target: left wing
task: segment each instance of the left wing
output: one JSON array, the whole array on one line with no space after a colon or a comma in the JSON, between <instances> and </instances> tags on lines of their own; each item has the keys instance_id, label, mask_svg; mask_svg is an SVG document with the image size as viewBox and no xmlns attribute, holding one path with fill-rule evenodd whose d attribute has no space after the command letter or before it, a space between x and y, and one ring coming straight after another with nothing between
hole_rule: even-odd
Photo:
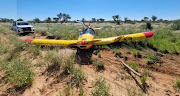
<instances>
[{"instance_id":1,"label":"left wing","mask_svg":"<svg viewBox=\"0 0 180 96\"><path fill-rule=\"evenodd\" d=\"M98 45L109 44L117 42L122 42L128 40L134 41L148 38L153 36L154 34L154 32L150 32L152 31L149 32L137 33L134 34L124 35L113 37L98 39L93 39L95 40L99 40L99 41L94 43L94 45Z\"/></svg>"},{"instance_id":2,"label":"left wing","mask_svg":"<svg viewBox=\"0 0 180 96\"><path fill-rule=\"evenodd\" d=\"M37 45L42 45L55 46L68 46L72 44L79 43L78 42L78 40L58 40L44 39L26 39L25 42L27 42ZM74 45L72 45L72 46L73 46Z\"/></svg>"}]
</instances>

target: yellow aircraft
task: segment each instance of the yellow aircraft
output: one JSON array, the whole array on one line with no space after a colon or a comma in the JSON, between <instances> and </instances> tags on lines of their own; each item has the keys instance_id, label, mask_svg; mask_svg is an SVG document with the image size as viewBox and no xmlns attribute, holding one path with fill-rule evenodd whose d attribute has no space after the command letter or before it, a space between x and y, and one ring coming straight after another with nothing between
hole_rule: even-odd
<instances>
[{"instance_id":1,"label":"yellow aircraft","mask_svg":"<svg viewBox=\"0 0 180 96\"><path fill-rule=\"evenodd\" d=\"M37 45L55 46L59 46L74 47L79 47L81 49L89 49L95 45L100 45L109 44L113 43L126 41L129 40L134 41L148 38L153 36L154 34L154 33L150 31L151 32L146 32L133 34L117 36L113 37L97 39L95 39L95 34L94 29L89 27L90 26L86 26L83 22L79 22L83 25L83 28L79 34L79 36L78 40L61 40L45 39L26 39L25 42L27 42Z\"/></svg>"}]
</instances>

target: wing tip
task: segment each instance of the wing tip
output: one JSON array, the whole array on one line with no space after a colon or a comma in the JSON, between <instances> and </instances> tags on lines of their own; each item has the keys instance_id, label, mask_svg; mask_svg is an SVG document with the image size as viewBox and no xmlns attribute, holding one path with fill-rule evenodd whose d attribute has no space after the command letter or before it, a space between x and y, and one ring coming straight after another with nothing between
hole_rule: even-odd
<instances>
[{"instance_id":1,"label":"wing tip","mask_svg":"<svg viewBox=\"0 0 180 96\"><path fill-rule=\"evenodd\" d=\"M145 38L149 38L153 36L154 34L154 32L150 31L148 32L144 32L144 35L147 37Z\"/></svg>"},{"instance_id":2,"label":"wing tip","mask_svg":"<svg viewBox=\"0 0 180 96\"><path fill-rule=\"evenodd\" d=\"M25 39L25 42L30 42L30 43L35 39Z\"/></svg>"}]
</instances>

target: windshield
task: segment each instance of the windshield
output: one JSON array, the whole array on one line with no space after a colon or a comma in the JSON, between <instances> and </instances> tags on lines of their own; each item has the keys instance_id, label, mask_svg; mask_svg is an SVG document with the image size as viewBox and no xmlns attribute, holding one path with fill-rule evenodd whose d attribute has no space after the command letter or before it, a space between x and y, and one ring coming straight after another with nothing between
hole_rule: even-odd
<instances>
[{"instance_id":1,"label":"windshield","mask_svg":"<svg viewBox=\"0 0 180 96\"><path fill-rule=\"evenodd\" d=\"M27 22L18 22L17 25L29 25L29 23Z\"/></svg>"},{"instance_id":2,"label":"windshield","mask_svg":"<svg viewBox=\"0 0 180 96\"><path fill-rule=\"evenodd\" d=\"M95 34L93 29L89 28L87 29L83 29L80 33L80 35L85 34L90 34L94 36Z\"/></svg>"}]
</instances>

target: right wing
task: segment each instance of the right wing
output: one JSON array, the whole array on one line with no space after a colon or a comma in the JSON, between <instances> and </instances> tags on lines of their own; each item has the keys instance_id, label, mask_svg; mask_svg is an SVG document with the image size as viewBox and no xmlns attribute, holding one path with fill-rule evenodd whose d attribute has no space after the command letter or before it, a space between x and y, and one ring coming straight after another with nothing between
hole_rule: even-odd
<instances>
[{"instance_id":1,"label":"right wing","mask_svg":"<svg viewBox=\"0 0 180 96\"><path fill-rule=\"evenodd\" d=\"M117 42L123 42L129 40L133 41L145 39L153 36L155 34L152 32L142 32L144 33L139 33L124 35L113 37L106 38L96 39L93 40L99 40L99 41L94 43L94 45L100 45L109 44Z\"/></svg>"}]
</instances>

